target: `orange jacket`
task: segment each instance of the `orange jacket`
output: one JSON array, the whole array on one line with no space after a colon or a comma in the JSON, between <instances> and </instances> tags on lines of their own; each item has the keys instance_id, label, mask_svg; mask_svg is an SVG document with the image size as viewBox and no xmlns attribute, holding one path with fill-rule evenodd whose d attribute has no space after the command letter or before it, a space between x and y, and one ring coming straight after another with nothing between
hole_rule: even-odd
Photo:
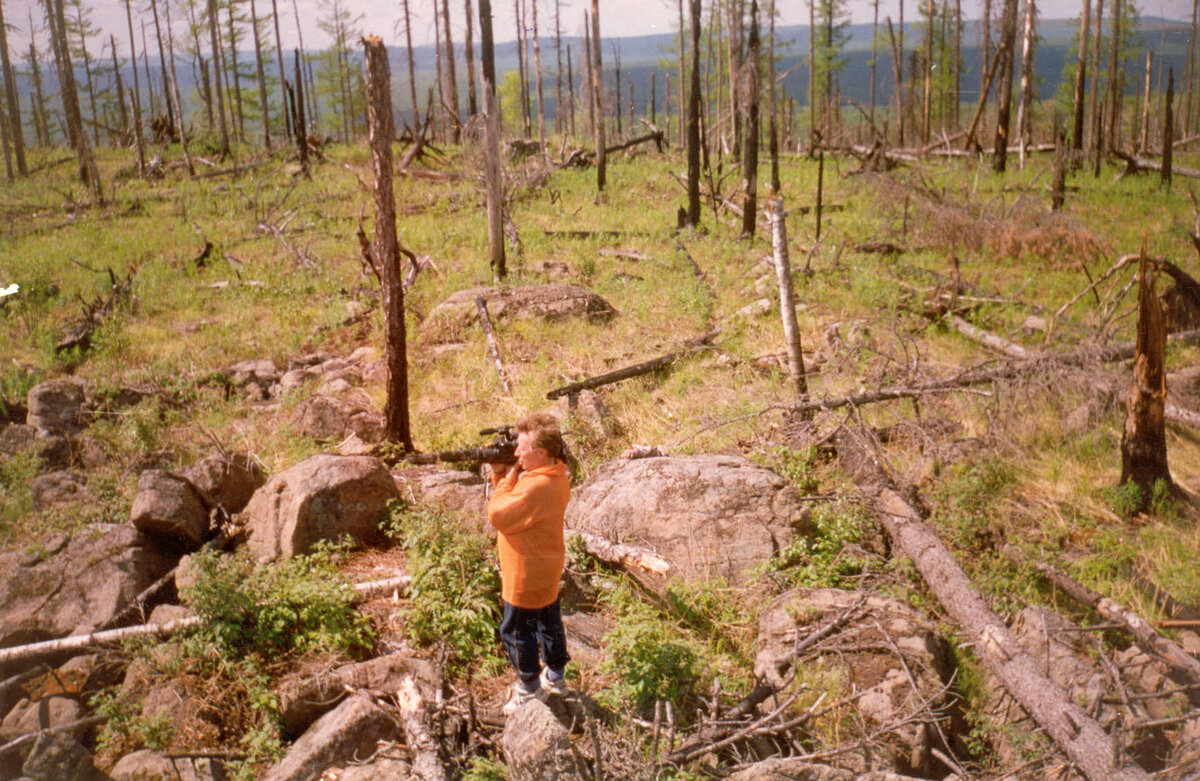
<instances>
[{"instance_id":1,"label":"orange jacket","mask_svg":"<svg viewBox=\"0 0 1200 781\"><path fill-rule=\"evenodd\" d=\"M498 531L497 544L501 569L503 601L517 607L535 609L547 606L556 600L565 557L564 517L570 494L570 488L566 465L558 460L551 465L541 467L522 474L514 480L505 475L492 474L494 491L487 505L488 520Z\"/></svg>"}]
</instances>

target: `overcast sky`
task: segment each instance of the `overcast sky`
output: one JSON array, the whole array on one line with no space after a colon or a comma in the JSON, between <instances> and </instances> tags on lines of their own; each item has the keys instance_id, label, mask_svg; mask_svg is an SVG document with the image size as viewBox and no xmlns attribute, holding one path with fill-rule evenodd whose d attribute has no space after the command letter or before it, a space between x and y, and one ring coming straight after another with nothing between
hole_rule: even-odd
<instances>
[{"instance_id":1,"label":"overcast sky","mask_svg":"<svg viewBox=\"0 0 1200 781\"><path fill-rule=\"evenodd\" d=\"M677 30L678 9L675 0L600 0L601 32L606 38L668 33ZM329 40L317 27L316 21L325 15L331 0L278 0L284 48L295 48L298 35L294 8L298 8L306 48L323 48ZM400 15L399 1L383 2L368 0L344 0L343 6L360 17L358 30L379 35L388 45L403 46L403 30L395 24ZM41 25L38 0L0 0L10 30L9 43L22 61L28 48L29 10L33 9L35 25ZM128 56L128 29L122 0L84 0L93 10L94 21L104 32L105 39L113 33L123 56ZM432 0L410 0L415 45L434 43ZM1187 0L1139 0L1143 15L1190 20L1191 6ZM493 5L495 35L498 43L516 38L512 0L497 0ZM590 7L590 0L563 0L560 10L564 34L581 34L584 9ZM1040 0L1039 11L1042 18L1072 18L1078 14L1080 3L1072 0ZM776 0L782 25L807 23L807 0ZM148 0L133 0L135 30L140 47L142 17L146 19L151 52L156 52ZM450 0L453 36L457 46L463 42L463 0ZM553 0L539 0L539 27L545 36L553 30ZM871 0L850 0L851 18L853 22L871 22ZM977 19L981 14L982 0L962 0L964 17ZM899 0L880 0L880 20L889 15L897 20ZM270 12L271 0L255 0L259 14ZM915 19L916 0L906 0L907 18ZM181 12L172 17L178 34L183 30ZM45 32L39 30L40 50L46 48ZM478 10L477 0L471 0L474 9Z\"/></svg>"}]
</instances>

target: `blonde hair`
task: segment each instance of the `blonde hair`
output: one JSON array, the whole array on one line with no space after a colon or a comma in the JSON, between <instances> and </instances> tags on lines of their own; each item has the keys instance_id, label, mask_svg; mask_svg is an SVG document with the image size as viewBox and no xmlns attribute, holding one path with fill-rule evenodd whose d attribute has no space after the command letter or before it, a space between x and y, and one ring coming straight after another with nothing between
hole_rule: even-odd
<instances>
[{"instance_id":1,"label":"blonde hair","mask_svg":"<svg viewBox=\"0 0 1200 781\"><path fill-rule=\"evenodd\" d=\"M537 412L527 416L516 424L515 428L520 433L532 434L531 445L536 448L542 448L546 450L548 457L555 459L563 459L564 445L558 419L552 414L548 412Z\"/></svg>"}]
</instances>

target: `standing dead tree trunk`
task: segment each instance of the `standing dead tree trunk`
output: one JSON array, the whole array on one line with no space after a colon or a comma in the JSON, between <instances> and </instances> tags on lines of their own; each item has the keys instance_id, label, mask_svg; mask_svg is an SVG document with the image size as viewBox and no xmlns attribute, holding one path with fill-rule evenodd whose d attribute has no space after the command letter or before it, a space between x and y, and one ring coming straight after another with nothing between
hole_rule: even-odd
<instances>
[{"instance_id":1,"label":"standing dead tree trunk","mask_svg":"<svg viewBox=\"0 0 1200 781\"><path fill-rule=\"evenodd\" d=\"M701 87L700 66L701 10L699 0L690 0L691 34L689 89L686 132L687 158L687 190L688 196L687 225L694 228L699 226L701 210L700 193L700 91Z\"/></svg>"},{"instance_id":2,"label":"standing dead tree trunk","mask_svg":"<svg viewBox=\"0 0 1200 781\"><path fill-rule=\"evenodd\" d=\"M211 43L211 60L213 68L213 90L216 98L217 118L219 125L220 153L222 158L230 157L231 152L228 128L226 122L224 95L221 83L222 62L218 29L219 22L217 0L208 0L207 7L208 21Z\"/></svg>"},{"instance_id":3,"label":"standing dead tree trunk","mask_svg":"<svg viewBox=\"0 0 1200 781\"><path fill-rule=\"evenodd\" d=\"M598 191L603 194L606 184L605 118L602 72L601 37L599 27L599 17L598 0L591 0L592 66L593 85L592 90L595 115L595 128L597 185Z\"/></svg>"},{"instance_id":4,"label":"standing dead tree trunk","mask_svg":"<svg viewBox=\"0 0 1200 781\"><path fill-rule=\"evenodd\" d=\"M500 129L496 98L495 65L491 4L490 0L479 0L479 17L481 36L481 58L483 105L485 116L485 180L488 229L489 259L494 279L503 280L506 275L503 210L503 198L500 163L499 140Z\"/></svg>"},{"instance_id":5,"label":"standing dead tree trunk","mask_svg":"<svg viewBox=\"0 0 1200 781\"><path fill-rule=\"evenodd\" d=\"M998 111L993 151L993 170L1001 173L1006 170L1010 125L1010 117L1015 51L1017 0L1005 0L1002 18L1002 40L997 56L1001 61L1001 81L997 97L998 101Z\"/></svg>"},{"instance_id":6,"label":"standing dead tree trunk","mask_svg":"<svg viewBox=\"0 0 1200 781\"><path fill-rule=\"evenodd\" d=\"M1081 152L1083 148L1085 81L1086 83L1088 33L1090 22L1090 0L1083 0L1082 11L1079 33L1079 39L1074 88L1072 149L1077 152Z\"/></svg>"},{"instance_id":7,"label":"standing dead tree trunk","mask_svg":"<svg viewBox=\"0 0 1200 781\"><path fill-rule=\"evenodd\" d=\"M782 198L775 197L771 199L770 210L773 244L773 256L779 290L781 316L788 356L789 366L797 402L804 401L808 393L806 376L801 347L801 341L795 311L795 297L791 274L784 206ZM804 418L810 417L812 413L801 413Z\"/></svg>"},{"instance_id":8,"label":"standing dead tree trunk","mask_svg":"<svg viewBox=\"0 0 1200 781\"><path fill-rule=\"evenodd\" d=\"M442 0L442 19L444 27L444 47L445 59L444 70L447 82L447 91L444 97L448 104L451 136L454 144L460 143L461 130L462 124L459 114L460 109L458 99L455 57L451 33L451 26L448 0Z\"/></svg>"},{"instance_id":9,"label":"standing dead tree trunk","mask_svg":"<svg viewBox=\"0 0 1200 781\"><path fill-rule=\"evenodd\" d=\"M476 85L474 39L474 21L471 0L465 0L464 4L465 24L465 38L464 49L466 64L466 71L465 75L468 97L468 119L478 114L478 105Z\"/></svg>"},{"instance_id":10,"label":"standing dead tree trunk","mask_svg":"<svg viewBox=\"0 0 1200 781\"><path fill-rule=\"evenodd\" d=\"M1039 662L1021 647L1002 620L990 609L954 557L923 518L920 511L892 483L879 464L863 433L843 429L836 438L840 459L871 503L897 550L910 557L943 608L967 636L981 662L1091 781L1147 781L1151 777L1136 766L1120 767L1112 739L1083 709L1069 699L1060 687L1040 672Z\"/></svg>"},{"instance_id":11,"label":"standing dead tree trunk","mask_svg":"<svg viewBox=\"0 0 1200 781\"><path fill-rule=\"evenodd\" d=\"M390 87L390 75L386 48L378 36L365 36L363 40L365 59L366 89L369 135L375 179L374 201L376 209L373 252L377 268L382 271L385 320L385 364L387 368L387 390L385 439L400 443L406 452L413 450L409 421L404 297L399 243L396 232L393 182L393 161L392 144L394 133Z\"/></svg>"},{"instance_id":12,"label":"standing dead tree trunk","mask_svg":"<svg viewBox=\"0 0 1200 781\"><path fill-rule=\"evenodd\" d=\"M742 237L751 238L755 235L757 218L757 182L760 112L759 67L760 42L757 0L751 0L751 28L749 32L747 57L743 65L743 86L741 104L747 111L747 121L742 149L743 155L743 189L744 195Z\"/></svg>"},{"instance_id":13,"label":"standing dead tree trunk","mask_svg":"<svg viewBox=\"0 0 1200 781\"><path fill-rule=\"evenodd\" d=\"M1163 127L1162 142L1163 148L1160 187L1169 191L1172 177L1173 151L1173 135L1174 115L1173 108L1174 88L1173 67L1168 69L1168 75L1165 106L1163 116Z\"/></svg>"},{"instance_id":14,"label":"standing dead tree trunk","mask_svg":"<svg viewBox=\"0 0 1200 781\"><path fill-rule=\"evenodd\" d=\"M546 131L543 84L540 50L540 33L538 19L538 0L532 0L532 26L534 53L534 69L539 141L539 145L543 159L548 159L548 152L546 138Z\"/></svg>"},{"instance_id":15,"label":"standing dead tree trunk","mask_svg":"<svg viewBox=\"0 0 1200 781\"><path fill-rule=\"evenodd\" d=\"M27 175L28 171L26 160L24 139L14 74L11 65L10 55L7 40L7 29L4 21L2 3L0 3L0 68L2 72L8 111L8 121L15 153L18 173L22 176Z\"/></svg>"},{"instance_id":16,"label":"standing dead tree trunk","mask_svg":"<svg viewBox=\"0 0 1200 781\"><path fill-rule=\"evenodd\" d=\"M103 192L91 145L82 128L82 118L66 34L66 26L63 0L45 0L48 13L47 17L51 24L51 32L64 110L66 116L69 136L78 156L81 180L88 186L97 203L103 203Z\"/></svg>"},{"instance_id":17,"label":"standing dead tree trunk","mask_svg":"<svg viewBox=\"0 0 1200 781\"><path fill-rule=\"evenodd\" d=\"M170 94L174 99L176 127L180 138L181 149L189 176L195 176L195 171L189 151L187 137L185 133L183 105L176 75L176 68L173 44L174 36L173 36L169 2L165 6L166 13L168 54L169 58L169 71L171 86Z\"/></svg>"},{"instance_id":18,"label":"standing dead tree trunk","mask_svg":"<svg viewBox=\"0 0 1200 781\"><path fill-rule=\"evenodd\" d=\"M288 108L285 67L281 45L278 5L278 0L271 0L272 6L272 20L276 55L279 74L279 87L281 91L281 109L284 119L283 123L285 136L290 140L293 134L293 128Z\"/></svg>"},{"instance_id":19,"label":"standing dead tree trunk","mask_svg":"<svg viewBox=\"0 0 1200 781\"><path fill-rule=\"evenodd\" d=\"M1144 239L1138 274L1138 316L1133 375L1127 398L1127 412L1121 445L1122 469L1120 484L1134 483L1141 490L1140 510L1148 505L1156 482L1164 479L1167 486L1172 486L1167 457L1164 420L1166 396L1164 357L1166 334L1165 321L1146 254Z\"/></svg>"}]
</instances>

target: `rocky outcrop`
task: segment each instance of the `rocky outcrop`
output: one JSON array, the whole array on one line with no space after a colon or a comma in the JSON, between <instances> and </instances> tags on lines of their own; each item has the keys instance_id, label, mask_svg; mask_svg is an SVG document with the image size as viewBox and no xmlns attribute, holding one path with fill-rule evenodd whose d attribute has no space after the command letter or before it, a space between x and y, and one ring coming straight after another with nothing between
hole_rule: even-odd
<instances>
[{"instance_id":1,"label":"rocky outcrop","mask_svg":"<svg viewBox=\"0 0 1200 781\"><path fill-rule=\"evenodd\" d=\"M259 463L245 453L230 453L205 457L181 471L180 475L189 481L231 514L242 512L255 491L265 483L266 477Z\"/></svg>"},{"instance_id":2,"label":"rocky outcrop","mask_svg":"<svg viewBox=\"0 0 1200 781\"><path fill-rule=\"evenodd\" d=\"M134 526L148 537L164 547L179 552L191 552L197 550L209 536L212 499L184 477L164 470L153 469L142 472L138 481L137 494L131 507L131 520Z\"/></svg>"},{"instance_id":3,"label":"rocky outcrop","mask_svg":"<svg viewBox=\"0 0 1200 781\"><path fill-rule=\"evenodd\" d=\"M316 777L329 767L346 764L352 759L374 755L378 741L399 739L403 734L399 726L390 714L366 696L356 694L322 717L299 738L284 758L263 775L263 781L308 781Z\"/></svg>"},{"instance_id":4,"label":"rocky outcrop","mask_svg":"<svg viewBox=\"0 0 1200 781\"><path fill-rule=\"evenodd\" d=\"M151 750L140 750L122 757L108 773L113 781L223 781L226 777L224 770L215 760L207 757L170 757Z\"/></svg>"},{"instance_id":5,"label":"rocky outcrop","mask_svg":"<svg viewBox=\"0 0 1200 781\"><path fill-rule=\"evenodd\" d=\"M457 341L468 329L472 329L478 316L475 301L476 297L483 297L493 322L508 319L532 319L557 320L573 317L582 317L596 321L608 320L616 315L616 309L598 294L576 285L559 283L516 287L503 289L490 287L472 288L457 291L434 308L422 326L422 333L438 342Z\"/></svg>"},{"instance_id":6,"label":"rocky outcrop","mask_svg":"<svg viewBox=\"0 0 1200 781\"><path fill-rule=\"evenodd\" d=\"M78 433L86 427L85 414L86 397L85 386L81 381L71 378L63 378L43 382L30 389L27 396L28 413L26 423L37 430L39 436L63 435L68 436Z\"/></svg>"},{"instance_id":7,"label":"rocky outcrop","mask_svg":"<svg viewBox=\"0 0 1200 781\"><path fill-rule=\"evenodd\" d=\"M591 777L586 772L580 773L572 753L569 733L546 704L536 700L529 700L506 719L501 745L511 781L564 781Z\"/></svg>"},{"instance_id":8,"label":"rocky outcrop","mask_svg":"<svg viewBox=\"0 0 1200 781\"><path fill-rule=\"evenodd\" d=\"M402 469L394 473L396 483L402 497L413 505L432 501L464 516L478 519L483 518L486 504L484 481L478 474L469 471L443 469L435 466L418 466Z\"/></svg>"},{"instance_id":9,"label":"rocky outcrop","mask_svg":"<svg viewBox=\"0 0 1200 781\"><path fill-rule=\"evenodd\" d=\"M0 745L26 734L54 727L60 727L77 721L84 716L84 709L77 700L62 696L52 696L36 701L23 699L14 706L0 723ZM77 729L73 734L78 740L83 738L83 729Z\"/></svg>"},{"instance_id":10,"label":"rocky outcrop","mask_svg":"<svg viewBox=\"0 0 1200 781\"><path fill-rule=\"evenodd\" d=\"M90 501L91 497L81 479L71 472L64 470L56 470L36 477L30 484L31 503L35 511L43 511L57 505L69 503L78 503Z\"/></svg>"},{"instance_id":11,"label":"rocky outcrop","mask_svg":"<svg viewBox=\"0 0 1200 781\"><path fill-rule=\"evenodd\" d=\"M846 693L861 693L854 705L871 728L900 722L918 711L944 704L944 684L949 678L949 666L935 627L917 611L895 598L879 594L826 589L791 591L777 598L760 620L755 676L781 686L780 674L796 643L824 622L861 601L862 614L840 630L835 641L839 652L803 662L807 669L824 668L843 681ZM936 735L927 724L919 720L894 732L892 738L854 770L861 772L886 769L922 774L938 767L930 749L936 746Z\"/></svg>"},{"instance_id":12,"label":"rocky outcrop","mask_svg":"<svg viewBox=\"0 0 1200 781\"><path fill-rule=\"evenodd\" d=\"M149 548L143 535L130 525L97 524L83 528L69 538L61 534L53 534L37 547L0 554L0 569L5 575L0 581L0 647L92 631L113 618L141 591L167 570L167 563L161 555Z\"/></svg>"},{"instance_id":13,"label":"rocky outcrop","mask_svg":"<svg viewBox=\"0 0 1200 781\"><path fill-rule=\"evenodd\" d=\"M232 386L254 398L261 399L269 398L271 389L279 379L280 375L273 362L267 359L249 359L235 364L226 368L224 372Z\"/></svg>"},{"instance_id":14,"label":"rocky outcrop","mask_svg":"<svg viewBox=\"0 0 1200 781\"><path fill-rule=\"evenodd\" d=\"M37 737L22 768L23 776L30 781L103 781L106 777L97 770L90 754L75 738L63 733L42 732Z\"/></svg>"},{"instance_id":15,"label":"rocky outcrop","mask_svg":"<svg viewBox=\"0 0 1200 781\"><path fill-rule=\"evenodd\" d=\"M317 395L299 404L294 412L294 419L298 433L319 441L328 440L339 441L353 434L366 442L377 442L382 439L385 429L384 415L372 406L367 399Z\"/></svg>"},{"instance_id":16,"label":"rocky outcrop","mask_svg":"<svg viewBox=\"0 0 1200 781\"><path fill-rule=\"evenodd\" d=\"M341 538L347 534L360 544L369 544L382 538L377 525L389 501L400 496L394 481L381 460L366 456L340 456L321 454L310 458L273 477L256 492L241 515L249 532L248 547L259 560L269 560L306 553L317 540Z\"/></svg>"},{"instance_id":17,"label":"rocky outcrop","mask_svg":"<svg viewBox=\"0 0 1200 781\"><path fill-rule=\"evenodd\" d=\"M655 457L630 460L620 459L602 464L589 481L575 490L565 518L569 528L651 549L671 563L672 575L693 582L722 577L735 584L744 582L753 570L801 535L812 533L808 515L795 489L783 477L740 456L712 455L684 457Z\"/></svg>"}]
</instances>

